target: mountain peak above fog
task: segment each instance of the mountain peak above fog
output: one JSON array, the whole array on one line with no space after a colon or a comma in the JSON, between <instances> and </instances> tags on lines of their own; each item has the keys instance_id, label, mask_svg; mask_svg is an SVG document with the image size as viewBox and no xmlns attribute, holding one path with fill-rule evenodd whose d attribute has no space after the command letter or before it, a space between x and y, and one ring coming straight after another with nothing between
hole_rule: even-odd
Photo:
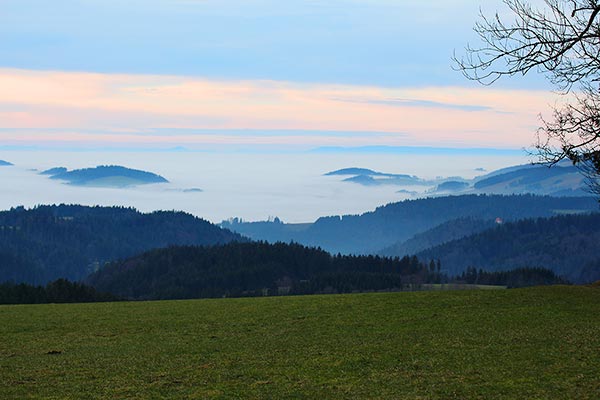
<instances>
[{"instance_id":1,"label":"mountain peak above fog","mask_svg":"<svg viewBox=\"0 0 600 400\"><path fill-rule=\"evenodd\" d=\"M108 187L122 188L155 183L168 183L167 179L155 173L113 165L102 165L91 168L78 169L69 171L66 167L56 167L42 172L43 175L47 175L52 179L61 180L73 185L81 186Z\"/></svg>"},{"instance_id":2,"label":"mountain peak above fog","mask_svg":"<svg viewBox=\"0 0 600 400\"><path fill-rule=\"evenodd\" d=\"M569 163L561 163L552 167L536 164L529 164L513 166L493 171L481 176L470 179L459 177L438 178L430 180L420 178L416 176L380 172L364 168L346 168L326 173L325 176L344 176L343 181L370 187L383 185L410 186L416 185L425 187L421 193L415 195L434 195L482 193L493 194L531 194L561 196L577 196L588 195L585 179L578 169Z\"/></svg>"}]
</instances>

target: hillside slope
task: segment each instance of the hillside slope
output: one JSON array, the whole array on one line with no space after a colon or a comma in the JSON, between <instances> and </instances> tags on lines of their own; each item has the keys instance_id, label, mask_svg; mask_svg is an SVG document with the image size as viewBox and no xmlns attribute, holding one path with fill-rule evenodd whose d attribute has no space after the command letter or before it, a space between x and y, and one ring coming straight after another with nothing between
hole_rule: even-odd
<instances>
[{"instance_id":1,"label":"hillside slope","mask_svg":"<svg viewBox=\"0 0 600 400\"><path fill-rule=\"evenodd\" d=\"M446 243L418 253L417 256L423 259L439 259L447 272L452 275L460 273L468 267L480 268L491 271L506 270L522 267L541 267L549 269L573 282L590 282L600 279L600 254L597 247L600 242L600 214L563 216L545 219L530 219L501 225L480 233Z\"/></svg>"},{"instance_id":2,"label":"hillside slope","mask_svg":"<svg viewBox=\"0 0 600 400\"><path fill-rule=\"evenodd\" d=\"M551 167L539 165L522 166L522 168L511 169L509 168L503 171L496 171L493 173L477 179L473 186L475 190L482 193L496 193L500 194L519 193L531 193L541 195L564 196L570 196L585 195L587 189L584 176L578 168L567 163L562 163Z\"/></svg>"},{"instance_id":3,"label":"hillside slope","mask_svg":"<svg viewBox=\"0 0 600 400\"><path fill-rule=\"evenodd\" d=\"M256 240L296 242L311 246L317 246L333 253L358 254L374 254L384 248L409 239L415 235L451 220L468 217L485 220L493 220L498 217L508 221L537 217L549 217L566 211L570 212L593 211L598 210L598 201L591 197L564 197L558 198L545 196L523 195L504 196L498 195L464 195L410 200L385 205L365 214L323 217L311 224L285 224L280 221L247 223L237 220L225 221L220 225Z\"/></svg>"},{"instance_id":4,"label":"hillside slope","mask_svg":"<svg viewBox=\"0 0 600 400\"><path fill-rule=\"evenodd\" d=\"M131 299L178 299L210 297L222 297L288 294L306 294L330 292L346 292L368 290L400 289L409 283L422 283L433 282L436 274L415 258L394 259L374 257L332 256L324 251L295 244L253 242L249 243L232 243L213 247L180 246L154 250L129 259L109 264L90 276L86 282L100 291Z\"/></svg>"},{"instance_id":5,"label":"hillside slope","mask_svg":"<svg viewBox=\"0 0 600 400\"><path fill-rule=\"evenodd\" d=\"M465 237L494 227L497 223L493 220L483 220L466 217L445 222L427 231L418 234L407 240L395 244L380 251L379 254L383 256L400 257L407 255L412 255L447 242Z\"/></svg>"},{"instance_id":6,"label":"hillside slope","mask_svg":"<svg viewBox=\"0 0 600 400\"><path fill-rule=\"evenodd\" d=\"M16 208L0 213L0 282L7 281L41 284L60 278L75 280L83 278L106 262L132 256L149 249L171 245L210 245L245 240L239 235L220 228L206 221L182 212L158 212L144 214L130 208L112 207L93 207L62 205L58 206L40 206L33 209Z\"/></svg>"},{"instance_id":7,"label":"hillside slope","mask_svg":"<svg viewBox=\"0 0 600 400\"><path fill-rule=\"evenodd\" d=\"M69 171L63 167L57 167L42 172L41 175L47 175L52 179L64 181L70 184L80 186L114 187L120 188L157 183L165 183L169 182L162 176L150 172L112 165L106 165Z\"/></svg>"}]
</instances>

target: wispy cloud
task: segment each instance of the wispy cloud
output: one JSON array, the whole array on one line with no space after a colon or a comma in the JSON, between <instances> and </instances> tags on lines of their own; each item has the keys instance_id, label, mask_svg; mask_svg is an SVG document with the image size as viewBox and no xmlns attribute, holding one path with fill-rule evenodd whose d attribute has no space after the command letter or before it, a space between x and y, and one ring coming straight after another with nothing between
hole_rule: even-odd
<instances>
[{"instance_id":1,"label":"wispy cloud","mask_svg":"<svg viewBox=\"0 0 600 400\"><path fill-rule=\"evenodd\" d=\"M524 146L530 144L538 113L546 109L550 97L546 92L452 87L398 88L351 85L308 84L263 80L213 80L196 77L129 74L108 74L0 69L0 117L2 130L0 136L3 141L69 140L76 141L191 143L262 143L298 145L411 145L416 144L470 146ZM19 129L31 129L26 135Z\"/></svg>"},{"instance_id":2,"label":"wispy cloud","mask_svg":"<svg viewBox=\"0 0 600 400\"><path fill-rule=\"evenodd\" d=\"M386 99L347 99L340 98L332 100L361 103L375 104L398 107L416 107L452 109L466 111L490 111L494 108L483 105L471 105L446 103L428 100L394 98Z\"/></svg>"}]
</instances>

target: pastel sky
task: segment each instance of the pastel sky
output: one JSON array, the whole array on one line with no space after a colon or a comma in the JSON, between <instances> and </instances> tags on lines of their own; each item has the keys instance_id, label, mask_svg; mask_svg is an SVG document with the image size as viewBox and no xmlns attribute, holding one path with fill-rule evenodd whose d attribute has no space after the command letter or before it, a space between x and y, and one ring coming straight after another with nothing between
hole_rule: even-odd
<instances>
[{"instance_id":1,"label":"pastel sky","mask_svg":"<svg viewBox=\"0 0 600 400\"><path fill-rule=\"evenodd\" d=\"M207 148L217 146L272 146L277 148L306 149L323 146L423 146L521 148L532 144L539 114L555 101L541 77L506 80L493 87L483 87L468 81L452 69L451 54L475 39L471 29L481 7L493 13L501 2L466 0L285 0L56 0L0 0L0 145L9 146L88 147Z\"/></svg>"}]
</instances>

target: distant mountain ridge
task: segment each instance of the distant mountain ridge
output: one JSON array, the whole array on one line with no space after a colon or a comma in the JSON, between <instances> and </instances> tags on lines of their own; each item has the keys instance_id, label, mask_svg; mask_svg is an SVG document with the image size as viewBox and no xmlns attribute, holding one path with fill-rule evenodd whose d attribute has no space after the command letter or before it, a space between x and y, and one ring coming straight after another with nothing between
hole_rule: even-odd
<instances>
[{"instance_id":1,"label":"distant mountain ridge","mask_svg":"<svg viewBox=\"0 0 600 400\"><path fill-rule=\"evenodd\" d=\"M432 184L431 183L413 175L403 174L397 174L385 173L363 168L351 167L353 168L345 168L325 173L324 176L350 176L343 179L343 181L357 183L366 186L389 185L404 185L408 186L419 185L419 186Z\"/></svg>"},{"instance_id":2,"label":"distant mountain ridge","mask_svg":"<svg viewBox=\"0 0 600 400\"><path fill-rule=\"evenodd\" d=\"M278 220L271 222L244 222L236 219L221 222L221 226L256 240L265 240L271 242L281 241L286 242L293 241L311 246L317 246L333 253L354 254L375 254L384 248L409 239L419 233L424 232L445 222L460 218L470 217L475 219L490 220L500 217L507 221L536 217L549 217L565 212L589 212L598 210L598 202L593 197L557 197L526 195L503 196L499 195L461 195L459 196L435 197L413 200L408 200L379 207L373 211L358 215L333 216L320 218L313 223L301 224L286 224Z\"/></svg>"},{"instance_id":3,"label":"distant mountain ridge","mask_svg":"<svg viewBox=\"0 0 600 400\"><path fill-rule=\"evenodd\" d=\"M584 177L577 168L568 163L560 163L551 167L543 165L519 165L500 169L472 179L467 179L460 177L450 177L431 179L424 179L411 175L380 172L364 168L346 168L326 173L325 176L348 176L342 181L368 186L390 185L405 186L429 186L425 190L415 195L480 194L530 194L560 196L582 196L589 195Z\"/></svg>"},{"instance_id":4,"label":"distant mountain ridge","mask_svg":"<svg viewBox=\"0 0 600 400\"><path fill-rule=\"evenodd\" d=\"M513 170L509 170L505 172L496 173L477 179L473 186L476 191L491 193L505 193L510 191L521 192L526 192L538 194L561 195L578 195L585 194L585 178L575 166L563 166L557 165L552 167L542 166L527 166Z\"/></svg>"},{"instance_id":5,"label":"distant mountain ridge","mask_svg":"<svg viewBox=\"0 0 600 400\"><path fill-rule=\"evenodd\" d=\"M4 160L0 160L0 166L12 166L13 164L9 162Z\"/></svg>"},{"instance_id":6,"label":"distant mountain ridge","mask_svg":"<svg viewBox=\"0 0 600 400\"><path fill-rule=\"evenodd\" d=\"M150 172L113 165L103 165L92 168L79 169L70 171L63 167L57 167L42 172L43 175L49 175L51 179L66 181L70 184L81 186L118 187L118 188L148 184L159 183L166 183L169 181L161 176Z\"/></svg>"},{"instance_id":7,"label":"distant mountain ridge","mask_svg":"<svg viewBox=\"0 0 600 400\"><path fill-rule=\"evenodd\" d=\"M469 187L469 183L464 181L459 181L451 180L453 181L448 181L440 183L435 189L434 192L459 192L467 190Z\"/></svg>"},{"instance_id":8,"label":"distant mountain ridge","mask_svg":"<svg viewBox=\"0 0 600 400\"><path fill-rule=\"evenodd\" d=\"M323 174L326 176L334 176L339 175L343 176L352 175L357 175L380 176L390 176L394 175L375 171L370 169L354 167L350 168L346 168L333 171Z\"/></svg>"}]
</instances>

